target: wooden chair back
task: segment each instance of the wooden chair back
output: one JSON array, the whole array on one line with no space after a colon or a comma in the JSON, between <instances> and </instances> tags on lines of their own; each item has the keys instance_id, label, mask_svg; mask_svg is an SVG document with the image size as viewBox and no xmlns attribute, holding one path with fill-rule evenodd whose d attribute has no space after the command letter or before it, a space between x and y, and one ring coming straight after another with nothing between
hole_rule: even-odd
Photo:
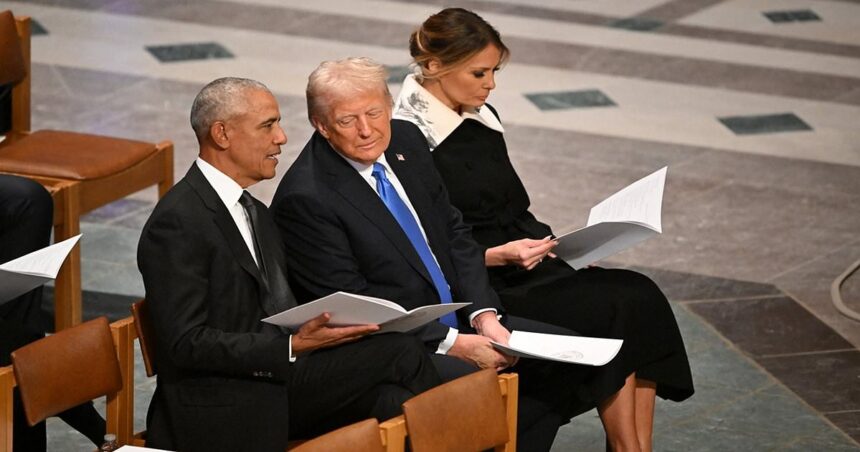
<instances>
[{"instance_id":1,"label":"wooden chair back","mask_svg":"<svg viewBox=\"0 0 860 452\"><path fill-rule=\"evenodd\" d=\"M120 382L119 389L107 393L106 408L106 432L116 433L119 445L132 444L133 436L134 394L134 362L133 343L136 336L132 317L129 317L110 324L109 334L114 363L118 365ZM13 438L13 389L17 384L15 373L19 370L13 365L0 368L0 452L12 452ZM106 358L104 332L105 319L101 318L80 325L80 327L93 328L89 323L98 321L97 332L89 331L87 335L88 339L83 342L69 343L67 347L84 349L81 343L99 342L99 360L111 361ZM54 381L65 390L70 383L65 376ZM111 388L116 387L112 369L109 378ZM47 340L62 334L66 337L65 333L68 329L42 340ZM86 364L82 364L88 371L92 368ZM88 356L80 362L94 358ZM88 399L77 402L65 402L78 404ZM25 409L25 413L29 418L30 412Z\"/></svg>"},{"instance_id":2,"label":"wooden chair back","mask_svg":"<svg viewBox=\"0 0 860 452\"><path fill-rule=\"evenodd\" d=\"M11 354L14 371L27 421L31 426L47 418L92 399L119 391L122 387L122 377L107 318L100 317L36 341L18 349Z\"/></svg>"},{"instance_id":3,"label":"wooden chair back","mask_svg":"<svg viewBox=\"0 0 860 452\"><path fill-rule=\"evenodd\" d=\"M403 404L405 425L412 451L417 452L441 451L476 452L493 448L498 451L515 450L516 436L516 421L514 416L512 426L506 405L512 394L508 392L507 399L503 399L499 377L492 369L486 369L444 384L416 396ZM505 385L510 386L511 380L505 379ZM512 414L516 416L516 408Z\"/></svg>"},{"instance_id":4,"label":"wooden chair back","mask_svg":"<svg viewBox=\"0 0 860 452\"><path fill-rule=\"evenodd\" d=\"M141 299L133 304L131 308L135 327L144 363L147 376L152 377L156 375L157 371L155 364L155 358L156 354L154 341L155 337L153 327L149 320L149 315L145 299Z\"/></svg>"}]
</instances>

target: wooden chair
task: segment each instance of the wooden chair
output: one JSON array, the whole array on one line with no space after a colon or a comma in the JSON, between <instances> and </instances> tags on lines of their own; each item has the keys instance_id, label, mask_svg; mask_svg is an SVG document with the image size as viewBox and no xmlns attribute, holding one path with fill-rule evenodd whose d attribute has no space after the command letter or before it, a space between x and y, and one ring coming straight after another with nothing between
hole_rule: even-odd
<instances>
[{"instance_id":1,"label":"wooden chair","mask_svg":"<svg viewBox=\"0 0 860 452\"><path fill-rule=\"evenodd\" d=\"M30 344L13 352L13 365L0 368L0 452L12 452L13 412L12 393L14 386L19 385L27 419L31 424L71 407L103 395L107 395L106 412L106 431L117 434L118 444L129 444L132 438L133 410L134 368L133 342L136 335L131 317L107 325L107 320L102 317L63 331Z\"/></svg>"},{"instance_id":2,"label":"wooden chair","mask_svg":"<svg viewBox=\"0 0 860 452\"><path fill-rule=\"evenodd\" d=\"M5 11L0 14L0 83L12 83L12 123L4 141L0 142L0 172L19 175L37 180L51 190L55 198L54 239L59 241L78 234L80 215L153 185L158 185L159 197L163 196L173 184L173 143L167 140L156 144L110 137L62 131L46 130L31 132L30 97L30 17L13 18L11 12ZM81 322L80 250L77 245L58 275L55 288L55 326L57 331Z\"/></svg>"},{"instance_id":3,"label":"wooden chair","mask_svg":"<svg viewBox=\"0 0 860 452\"><path fill-rule=\"evenodd\" d=\"M515 450L516 443L515 429L512 437L505 404L501 393L498 377L492 369L485 369L438 386L414 397L403 404L404 417L412 452L440 452L444 451L459 452L477 452L493 448L497 451Z\"/></svg>"},{"instance_id":4,"label":"wooden chair","mask_svg":"<svg viewBox=\"0 0 860 452\"><path fill-rule=\"evenodd\" d=\"M516 452L518 398L518 375L514 373L496 375L494 371L488 369L469 375L434 388L407 401L403 406L404 414L379 424L384 443L387 452L404 452L407 436L410 440L413 452L436 451L477 451L493 448L497 451ZM436 410L437 414L430 414L430 410ZM498 400L503 405L500 412ZM436 416L432 420L427 416Z\"/></svg>"},{"instance_id":5,"label":"wooden chair","mask_svg":"<svg viewBox=\"0 0 860 452\"><path fill-rule=\"evenodd\" d=\"M333 431L307 441L289 450L293 452L386 452L381 440L379 424L375 419L369 419Z\"/></svg>"}]
</instances>

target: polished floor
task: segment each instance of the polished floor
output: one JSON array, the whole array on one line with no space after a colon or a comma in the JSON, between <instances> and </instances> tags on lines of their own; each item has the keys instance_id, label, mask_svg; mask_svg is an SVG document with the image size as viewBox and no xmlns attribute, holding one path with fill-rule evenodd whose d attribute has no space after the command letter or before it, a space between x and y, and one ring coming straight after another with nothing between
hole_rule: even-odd
<instances>
[{"instance_id":1,"label":"polished floor","mask_svg":"<svg viewBox=\"0 0 860 452\"><path fill-rule=\"evenodd\" d=\"M670 167L663 208L663 234L601 264L636 268L655 278L671 298L694 368L697 393L685 403L658 402L655 451L796 450L860 450L860 324L841 315L830 302L830 283L860 256L860 2L853 0L463 0L455 4L475 10L499 29L513 54L489 100L501 113L512 158L532 196L533 211L559 231L584 224L589 208L616 190L664 165ZM262 80L278 95L288 137L278 170L284 172L310 135L303 98L307 74L322 60L355 55L372 56L390 67L394 92L408 62L407 36L418 23L450 1L434 0L26 0L0 2L0 8L33 16L33 125L176 143L176 179L185 173L197 149L187 118L192 98L206 81L229 74ZM152 189L88 214L81 228L86 315L126 316L129 301L144 295L135 260L137 238L157 196ZM590 411L561 429L555 451L603 451L603 433L595 413ZM86 450L85 440L58 421L49 426L51 450ZM137 423L141 427L153 384L138 372ZM860 274L846 281L842 295L852 309L860 310ZM253 193L268 203L278 180L255 185Z\"/></svg>"}]
</instances>

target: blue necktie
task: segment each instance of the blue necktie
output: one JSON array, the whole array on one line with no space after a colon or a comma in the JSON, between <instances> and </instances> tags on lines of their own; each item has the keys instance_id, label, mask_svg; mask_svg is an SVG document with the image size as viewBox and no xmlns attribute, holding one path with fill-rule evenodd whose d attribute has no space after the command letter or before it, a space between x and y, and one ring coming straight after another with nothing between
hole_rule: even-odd
<instances>
[{"instance_id":1,"label":"blue necktie","mask_svg":"<svg viewBox=\"0 0 860 452\"><path fill-rule=\"evenodd\" d=\"M384 203L406 234L431 277L433 283L442 303L452 303L452 298L449 287L441 270L434 258L428 245L423 236L414 216L385 175L385 167L379 163L374 163L372 174L376 181L377 192ZM449 327L457 328L457 321L454 313L448 313L439 320Z\"/></svg>"}]
</instances>

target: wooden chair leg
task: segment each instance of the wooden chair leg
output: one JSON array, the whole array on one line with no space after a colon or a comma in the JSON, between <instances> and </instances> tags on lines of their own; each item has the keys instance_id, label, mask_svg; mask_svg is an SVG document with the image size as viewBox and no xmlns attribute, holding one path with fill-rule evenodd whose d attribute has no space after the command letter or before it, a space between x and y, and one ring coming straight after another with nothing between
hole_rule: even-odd
<instances>
[{"instance_id":1,"label":"wooden chair leg","mask_svg":"<svg viewBox=\"0 0 860 452\"><path fill-rule=\"evenodd\" d=\"M122 389L114 394L108 394L106 408L106 432L116 434L118 444L122 445L131 444L134 438L133 424L134 404L134 342L136 335L136 331L134 327L133 318L129 317L111 324L111 330L121 371L123 383Z\"/></svg>"},{"instance_id":2,"label":"wooden chair leg","mask_svg":"<svg viewBox=\"0 0 860 452\"><path fill-rule=\"evenodd\" d=\"M80 242L71 251L67 259L61 268L55 283L55 332L82 323L82 300ZM62 203L63 209L57 213L61 216L57 222L55 219L54 236L55 243L74 236L80 233L80 219L79 184L69 184L56 195L61 198L54 205Z\"/></svg>"},{"instance_id":3,"label":"wooden chair leg","mask_svg":"<svg viewBox=\"0 0 860 452\"><path fill-rule=\"evenodd\" d=\"M12 366L0 367L0 452L12 452L13 440L13 395L14 379Z\"/></svg>"}]
</instances>

